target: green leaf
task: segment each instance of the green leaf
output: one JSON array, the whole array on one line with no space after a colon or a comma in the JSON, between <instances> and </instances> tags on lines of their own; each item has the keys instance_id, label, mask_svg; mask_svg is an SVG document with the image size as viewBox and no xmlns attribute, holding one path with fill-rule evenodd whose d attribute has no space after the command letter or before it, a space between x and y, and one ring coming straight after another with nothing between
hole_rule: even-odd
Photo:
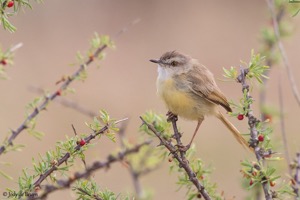
<instances>
[{"instance_id":1,"label":"green leaf","mask_svg":"<svg viewBox=\"0 0 300 200\"><path fill-rule=\"evenodd\" d=\"M105 134L111 141L116 142L116 137L114 133L107 133Z\"/></svg>"},{"instance_id":2,"label":"green leaf","mask_svg":"<svg viewBox=\"0 0 300 200\"><path fill-rule=\"evenodd\" d=\"M9 180L13 180L13 178L6 173L0 170L0 175Z\"/></svg>"}]
</instances>

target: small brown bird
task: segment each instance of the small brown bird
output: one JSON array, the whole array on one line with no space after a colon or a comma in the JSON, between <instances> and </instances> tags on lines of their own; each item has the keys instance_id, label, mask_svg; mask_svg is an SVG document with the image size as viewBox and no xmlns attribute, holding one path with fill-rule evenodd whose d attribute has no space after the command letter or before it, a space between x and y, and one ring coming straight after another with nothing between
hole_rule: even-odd
<instances>
[{"instance_id":1,"label":"small brown bird","mask_svg":"<svg viewBox=\"0 0 300 200\"><path fill-rule=\"evenodd\" d=\"M164 101L169 110L168 117L179 116L189 120L194 120L199 121L191 140L187 146L180 148L185 151L190 148L190 146L202 122L207 115L212 115L220 119L223 123L232 133L238 142L244 146L249 147L247 142L231 122L223 116L223 115L218 109L219 105L229 112L233 112L226 98L217 85L211 72L204 66L200 64L197 60L176 51L170 51L172 52L167 52L162 55L159 60L150 60L151 62L159 64L158 65L157 92Z\"/></svg>"}]
</instances>

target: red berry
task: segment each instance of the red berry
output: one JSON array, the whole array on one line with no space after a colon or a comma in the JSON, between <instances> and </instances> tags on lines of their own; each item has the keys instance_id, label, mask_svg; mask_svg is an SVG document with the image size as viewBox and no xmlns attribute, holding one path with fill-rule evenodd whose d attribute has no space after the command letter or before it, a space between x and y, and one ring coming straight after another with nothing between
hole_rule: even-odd
<instances>
[{"instance_id":1,"label":"red berry","mask_svg":"<svg viewBox=\"0 0 300 200\"><path fill-rule=\"evenodd\" d=\"M59 96L61 96L62 95L62 91L60 89L55 93Z\"/></svg>"},{"instance_id":2,"label":"red berry","mask_svg":"<svg viewBox=\"0 0 300 200\"><path fill-rule=\"evenodd\" d=\"M9 1L7 5L8 8L10 8L14 6L14 1Z\"/></svg>"},{"instance_id":3,"label":"red berry","mask_svg":"<svg viewBox=\"0 0 300 200\"><path fill-rule=\"evenodd\" d=\"M264 140L264 136L263 135L259 135L258 137L258 141L261 142L265 141Z\"/></svg>"},{"instance_id":4,"label":"red berry","mask_svg":"<svg viewBox=\"0 0 300 200\"><path fill-rule=\"evenodd\" d=\"M89 58L92 62L94 59L94 55L90 55Z\"/></svg>"},{"instance_id":5,"label":"red berry","mask_svg":"<svg viewBox=\"0 0 300 200\"><path fill-rule=\"evenodd\" d=\"M273 187L277 184L276 183L275 181L271 181L270 184L271 187Z\"/></svg>"},{"instance_id":6,"label":"red berry","mask_svg":"<svg viewBox=\"0 0 300 200\"><path fill-rule=\"evenodd\" d=\"M296 181L293 179L290 180L290 181L293 186L297 185L296 184Z\"/></svg>"},{"instance_id":7,"label":"red berry","mask_svg":"<svg viewBox=\"0 0 300 200\"><path fill-rule=\"evenodd\" d=\"M272 115L268 114L263 114L264 119L268 121L268 122L272 122Z\"/></svg>"},{"instance_id":8,"label":"red berry","mask_svg":"<svg viewBox=\"0 0 300 200\"><path fill-rule=\"evenodd\" d=\"M252 175L255 176L257 175L257 172L256 171L252 171Z\"/></svg>"},{"instance_id":9,"label":"red berry","mask_svg":"<svg viewBox=\"0 0 300 200\"><path fill-rule=\"evenodd\" d=\"M251 179L249 183L250 186L253 185L253 180Z\"/></svg>"},{"instance_id":10,"label":"red berry","mask_svg":"<svg viewBox=\"0 0 300 200\"><path fill-rule=\"evenodd\" d=\"M6 65L7 63L7 62L4 58L3 61L2 59L0 63L3 65Z\"/></svg>"},{"instance_id":11,"label":"red berry","mask_svg":"<svg viewBox=\"0 0 300 200\"><path fill-rule=\"evenodd\" d=\"M79 143L80 146L84 146L86 143L84 139L81 139Z\"/></svg>"},{"instance_id":12,"label":"red berry","mask_svg":"<svg viewBox=\"0 0 300 200\"><path fill-rule=\"evenodd\" d=\"M238 121L239 120L243 120L244 119L244 115L240 114L237 116Z\"/></svg>"},{"instance_id":13,"label":"red berry","mask_svg":"<svg viewBox=\"0 0 300 200\"><path fill-rule=\"evenodd\" d=\"M272 156L272 154L267 154L269 155L265 155L264 158L271 158Z\"/></svg>"}]
</instances>

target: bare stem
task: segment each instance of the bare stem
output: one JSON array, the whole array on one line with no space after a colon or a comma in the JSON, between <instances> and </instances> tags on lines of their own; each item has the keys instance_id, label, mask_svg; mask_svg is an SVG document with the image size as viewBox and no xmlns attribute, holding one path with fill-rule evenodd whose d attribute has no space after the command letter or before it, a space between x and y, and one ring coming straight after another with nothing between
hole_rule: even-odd
<instances>
[{"instance_id":1,"label":"bare stem","mask_svg":"<svg viewBox=\"0 0 300 200\"><path fill-rule=\"evenodd\" d=\"M283 142L284 149L286 161L288 168L289 175L292 176L292 171L290 167L289 166L291 162L290 160L289 151L287 140L287 135L285 129L284 112L284 108L283 99L281 83L281 78L279 78L278 89L279 100L280 116L280 121L281 131Z\"/></svg>"},{"instance_id":2,"label":"bare stem","mask_svg":"<svg viewBox=\"0 0 300 200\"><path fill-rule=\"evenodd\" d=\"M265 71L264 74L267 77L269 76L273 67L274 61L272 58L274 56L276 47L276 42L270 42L266 40L264 40L265 45L268 46L267 52L268 51L270 55L271 56L266 57L266 65L269 66L269 70ZM265 113L262 112L265 105L266 99L267 89L266 91L266 86L268 82L268 78L263 77L262 76L262 81L263 83L261 87L262 87L260 91L259 96L260 110L263 115L262 116L261 120L264 121L266 120L266 116ZM283 18L283 17L286 12L284 8L282 8L276 13L276 17L278 24L279 24Z\"/></svg>"}]
</instances>

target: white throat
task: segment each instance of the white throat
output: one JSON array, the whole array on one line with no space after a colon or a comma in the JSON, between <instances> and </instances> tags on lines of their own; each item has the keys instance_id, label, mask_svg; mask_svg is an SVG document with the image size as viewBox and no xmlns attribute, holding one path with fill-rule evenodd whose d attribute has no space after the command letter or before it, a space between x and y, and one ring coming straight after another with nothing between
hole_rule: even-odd
<instances>
[{"instance_id":1,"label":"white throat","mask_svg":"<svg viewBox=\"0 0 300 200\"><path fill-rule=\"evenodd\" d=\"M175 75L179 75L183 73L187 73L191 68L191 66L186 67L182 68L184 67L175 67L171 68L167 67L161 67L159 64L158 66L158 70L157 68L158 74L158 80L165 80L170 78Z\"/></svg>"},{"instance_id":2,"label":"white throat","mask_svg":"<svg viewBox=\"0 0 300 200\"><path fill-rule=\"evenodd\" d=\"M166 80L172 77L173 74L171 70L166 69L168 68L161 67L159 64L158 66L158 70L157 68L158 74L158 80Z\"/></svg>"}]
</instances>

